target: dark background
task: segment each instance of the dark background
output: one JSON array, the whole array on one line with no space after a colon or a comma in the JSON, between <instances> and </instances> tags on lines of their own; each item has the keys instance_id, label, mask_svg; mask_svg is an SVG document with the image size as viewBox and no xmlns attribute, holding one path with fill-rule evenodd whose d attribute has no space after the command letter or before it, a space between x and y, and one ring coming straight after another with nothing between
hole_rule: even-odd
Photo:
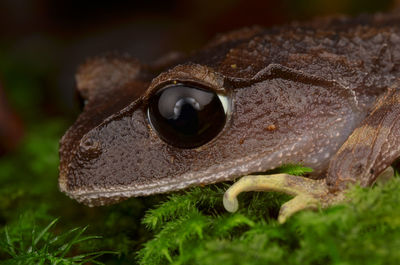
<instances>
[{"instance_id":1,"label":"dark background","mask_svg":"<svg viewBox=\"0 0 400 265\"><path fill-rule=\"evenodd\" d=\"M78 65L87 57L110 51L127 52L143 61L151 61L170 51L179 51L188 52L201 46L208 40L219 33L245 26L258 25L267 26L284 23L293 19L302 20L312 17L342 13L354 15L359 13L372 12L391 9L396 5L395 1L389 0L374 1L354 0L329 0L325 1L311 0L258 1L254 0L197 0L191 1L175 0L119 1L39 0L1 0L0 6L0 153L4 153L15 148L24 131L24 124L29 120L36 119L31 114L39 108L45 111L40 114L53 115L73 119L77 113L74 98L74 73ZM25 84L35 82L35 86Z\"/></svg>"},{"instance_id":2,"label":"dark background","mask_svg":"<svg viewBox=\"0 0 400 265\"><path fill-rule=\"evenodd\" d=\"M0 53L12 55L12 60L36 68L46 68L43 74L44 103L50 105L49 99L57 101L56 108L60 107L70 109L73 105L73 75L78 64L87 57L108 51L127 52L144 61L153 60L169 51L176 50L188 52L201 46L208 40L218 33L255 24L266 26L281 24L294 19L302 20L311 17L329 15L338 13L355 14L390 9L395 5L394 1L388 0L375 1L353 0L329 0L325 1L311 0L258 1L254 0L162 0L128 1L30 0L1 0L0 5ZM6 91L13 89L6 86ZM5 73L0 73L6 79Z\"/></svg>"}]
</instances>

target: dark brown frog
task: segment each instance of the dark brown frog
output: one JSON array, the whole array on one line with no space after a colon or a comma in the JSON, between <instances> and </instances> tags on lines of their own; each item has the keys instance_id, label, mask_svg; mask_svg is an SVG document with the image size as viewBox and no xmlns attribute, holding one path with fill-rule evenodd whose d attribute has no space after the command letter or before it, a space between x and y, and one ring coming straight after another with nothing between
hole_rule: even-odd
<instances>
[{"instance_id":1,"label":"dark brown frog","mask_svg":"<svg viewBox=\"0 0 400 265\"><path fill-rule=\"evenodd\" d=\"M343 199L343 191L353 182L369 187L400 155L400 15L393 13L353 18L341 17L315 20L307 23L295 23L270 29L247 28L219 36L202 49L185 58L177 57L150 65L145 65L127 56L108 55L91 59L81 66L76 76L78 91L87 102L82 113L61 140L60 155L60 189L71 197L90 206L114 203L133 196L140 196L183 189L189 186L225 181L248 175L237 182L226 192L224 199L225 208L233 212L237 207L236 195L241 191L260 190L275 190L285 192L296 196L282 207L279 221L283 221L291 214L301 209L329 205ZM314 172L306 178L287 175L249 175L256 172L263 172L290 163L301 164L313 168Z\"/></svg>"}]
</instances>

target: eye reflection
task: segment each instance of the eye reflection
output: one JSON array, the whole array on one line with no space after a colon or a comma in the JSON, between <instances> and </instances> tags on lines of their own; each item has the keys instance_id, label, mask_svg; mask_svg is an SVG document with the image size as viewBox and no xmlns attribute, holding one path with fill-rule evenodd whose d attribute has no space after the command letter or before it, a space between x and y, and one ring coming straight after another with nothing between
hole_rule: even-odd
<instances>
[{"instance_id":1,"label":"eye reflection","mask_svg":"<svg viewBox=\"0 0 400 265\"><path fill-rule=\"evenodd\" d=\"M180 84L165 87L159 91L149 99L148 116L150 123L162 140L171 145L182 148L192 148L200 146L213 139L223 129L226 119L226 102L222 103L219 97L215 92L192 86Z\"/></svg>"},{"instance_id":2,"label":"eye reflection","mask_svg":"<svg viewBox=\"0 0 400 265\"><path fill-rule=\"evenodd\" d=\"M179 118L181 114L183 108L185 104L188 104L193 108L198 111L201 110L200 105L194 98L182 98L184 99L179 99L176 103L174 107L174 114L172 118L173 119L175 120Z\"/></svg>"}]
</instances>

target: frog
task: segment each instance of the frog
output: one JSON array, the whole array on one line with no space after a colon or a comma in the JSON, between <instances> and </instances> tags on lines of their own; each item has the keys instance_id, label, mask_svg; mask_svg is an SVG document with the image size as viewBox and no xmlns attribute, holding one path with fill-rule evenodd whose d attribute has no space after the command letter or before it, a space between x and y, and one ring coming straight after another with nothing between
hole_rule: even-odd
<instances>
[{"instance_id":1,"label":"frog","mask_svg":"<svg viewBox=\"0 0 400 265\"><path fill-rule=\"evenodd\" d=\"M394 175L391 166L400 155L400 13L393 12L356 16L337 16L290 23L269 28L253 26L218 35L202 48L187 55L169 54L152 63L143 63L129 55L112 53L89 58L79 68L76 74L76 87L85 104L82 112L60 141L59 189L70 197L88 206L102 206L120 202L128 198L170 192L220 182L235 181L223 195L223 205L231 213L238 209L238 196L241 192L258 191L274 191L289 194L292 198L281 206L278 221L283 222L300 210L323 208L344 201L349 187L355 184L365 187L371 187L381 174ZM299 164L312 168L313 172L303 176L264 173L286 164Z\"/></svg>"}]
</instances>

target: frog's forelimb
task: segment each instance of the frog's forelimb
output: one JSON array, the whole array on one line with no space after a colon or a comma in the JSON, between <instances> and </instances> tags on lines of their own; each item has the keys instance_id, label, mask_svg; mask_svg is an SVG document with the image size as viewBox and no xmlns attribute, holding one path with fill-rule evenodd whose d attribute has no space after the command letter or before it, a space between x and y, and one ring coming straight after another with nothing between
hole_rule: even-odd
<instances>
[{"instance_id":1,"label":"frog's forelimb","mask_svg":"<svg viewBox=\"0 0 400 265\"><path fill-rule=\"evenodd\" d=\"M279 214L278 221L281 223L285 222L288 217L301 210L306 209L316 209L319 207L325 207L335 202L344 200L343 193L331 193L326 184L325 180L315 180L308 178L299 176L295 176L287 174L276 174L272 175L249 175L242 178L231 186L226 192L223 198L224 207L230 212L235 212L238 208L238 204L237 197L239 193L249 191L269 191L282 192L295 197L283 205L282 206Z\"/></svg>"},{"instance_id":2,"label":"frog's forelimb","mask_svg":"<svg viewBox=\"0 0 400 265\"><path fill-rule=\"evenodd\" d=\"M241 192L254 191L269 191L280 192L294 196L294 198L283 204L280 210L278 218L278 222L283 223L292 215L302 210L309 209L315 210L319 208L324 208L337 203L344 201L346 197L344 192L330 192L325 180L326 179L316 180L304 177L285 174L275 174L271 175L251 175L245 176L231 186L225 193L223 199L223 204L226 210L230 212L235 212L239 207L237 197ZM379 175L377 179L382 182L385 182L394 176L394 169L390 166Z\"/></svg>"},{"instance_id":3,"label":"frog's forelimb","mask_svg":"<svg viewBox=\"0 0 400 265\"><path fill-rule=\"evenodd\" d=\"M327 183L330 190L345 190L349 184L358 183L363 187L367 187L372 185L380 174L400 157L400 80L394 86L390 87L384 95L379 98L369 114L364 120L359 127L355 129L331 160L329 166L327 173Z\"/></svg>"}]
</instances>

